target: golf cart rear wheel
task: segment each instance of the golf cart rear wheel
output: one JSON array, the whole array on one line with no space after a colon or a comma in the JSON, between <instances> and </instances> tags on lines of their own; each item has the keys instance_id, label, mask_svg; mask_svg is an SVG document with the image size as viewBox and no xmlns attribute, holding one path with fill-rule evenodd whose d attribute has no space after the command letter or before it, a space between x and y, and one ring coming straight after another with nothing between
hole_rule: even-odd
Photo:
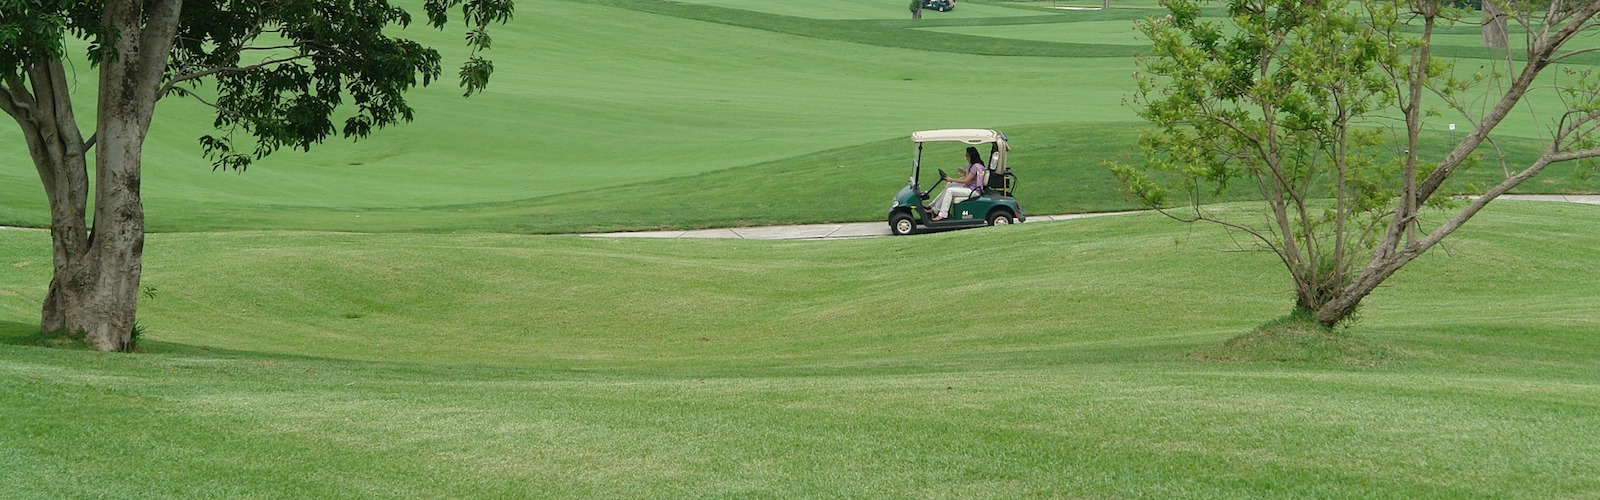
<instances>
[{"instance_id":1,"label":"golf cart rear wheel","mask_svg":"<svg viewBox=\"0 0 1600 500\"><path fill-rule=\"evenodd\" d=\"M908 235L914 231L915 227L915 223L913 218L909 213L903 212L899 212L890 217L889 223L892 234L899 236Z\"/></svg>"},{"instance_id":2,"label":"golf cart rear wheel","mask_svg":"<svg viewBox=\"0 0 1600 500\"><path fill-rule=\"evenodd\" d=\"M997 226L1008 225L1012 223L1012 216L1007 210L996 210L990 214L987 220L989 226Z\"/></svg>"}]
</instances>

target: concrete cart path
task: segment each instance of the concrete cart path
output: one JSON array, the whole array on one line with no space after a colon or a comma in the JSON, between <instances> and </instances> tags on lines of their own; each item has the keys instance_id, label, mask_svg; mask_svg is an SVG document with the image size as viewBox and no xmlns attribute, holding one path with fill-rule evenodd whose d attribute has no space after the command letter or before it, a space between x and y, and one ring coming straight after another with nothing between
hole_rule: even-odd
<instances>
[{"instance_id":1,"label":"concrete cart path","mask_svg":"<svg viewBox=\"0 0 1600 500\"><path fill-rule=\"evenodd\" d=\"M724 228L693 230L619 232L607 233L586 233L579 236L594 237L661 238L667 239L682 238L767 239L772 240L836 239L885 236L891 235L887 222L883 221L868 222ZM1497 199L1580 203L1600 205L1600 195L1503 195ZM1029 216L1027 223L1068 220L1139 213L1143 211Z\"/></svg>"},{"instance_id":2,"label":"concrete cart path","mask_svg":"<svg viewBox=\"0 0 1600 500\"><path fill-rule=\"evenodd\" d=\"M601 233L588 233L578 235L587 237L674 238L786 239L832 239L886 236L890 234L886 221L869 222L705 229L700 230L652 231ZM1498 199L1579 203L1600 205L1600 195L1503 195ZM1139 213L1143 211L1029 216L1029 223L1078 219ZM36 228L23 228L0 226L0 230L45 230Z\"/></svg>"},{"instance_id":3,"label":"concrete cart path","mask_svg":"<svg viewBox=\"0 0 1600 500\"><path fill-rule=\"evenodd\" d=\"M652 231L580 234L586 237L675 238L782 239L832 239L887 236L891 234L886 221L865 222L753 227L720 228L698 230ZM1111 213L1029 216L1028 223L1055 220L1064 220L1127 214L1139 212L1117 212Z\"/></svg>"}]
</instances>

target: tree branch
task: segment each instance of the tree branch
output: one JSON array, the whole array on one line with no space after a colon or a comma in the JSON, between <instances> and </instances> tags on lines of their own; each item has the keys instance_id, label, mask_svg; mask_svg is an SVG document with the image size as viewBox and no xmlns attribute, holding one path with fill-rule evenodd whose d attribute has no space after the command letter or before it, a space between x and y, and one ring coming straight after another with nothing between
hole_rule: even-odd
<instances>
[{"instance_id":1,"label":"tree branch","mask_svg":"<svg viewBox=\"0 0 1600 500\"><path fill-rule=\"evenodd\" d=\"M1195 211L1195 217L1180 217L1163 208L1158 207L1154 209L1157 213L1177 221L1186 223L1205 222L1219 225L1225 228L1243 232L1260 241L1270 250L1277 255L1287 266L1290 261L1278 245L1269 238L1253 228L1240 224L1204 215L1197 207L1192 207Z\"/></svg>"},{"instance_id":2,"label":"tree branch","mask_svg":"<svg viewBox=\"0 0 1600 500\"><path fill-rule=\"evenodd\" d=\"M1578 9L1564 12L1557 12L1560 2L1552 2L1552 7L1547 13L1547 23L1529 43L1527 63L1497 104L1454 150L1438 163L1438 167L1420 185L1418 199L1424 200L1430 197L1455 170L1471 151L1475 149L1487 136L1489 131L1497 126L1528 91L1542 71L1549 66L1554 52L1576 35L1592 25L1591 21L1600 10L1600 2L1588 2ZM1552 35L1548 30L1559 23L1559 27Z\"/></svg>"},{"instance_id":3,"label":"tree branch","mask_svg":"<svg viewBox=\"0 0 1600 500\"><path fill-rule=\"evenodd\" d=\"M1600 52L1600 47L1593 48L1580 49L1552 56L1550 60L1551 63L1556 63L1568 58L1587 53L1596 52Z\"/></svg>"},{"instance_id":4,"label":"tree branch","mask_svg":"<svg viewBox=\"0 0 1600 500\"><path fill-rule=\"evenodd\" d=\"M1600 148L1592 149L1577 151L1554 155L1550 157L1552 163L1556 163L1596 157L1600 157Z\"/></svg>"},{"instance_id":5,"label":"tree branch","mask_svg":"<svg viewBox=\"0 0 1600 500\"><path fill-rule=\"evenodd\" d=\"M247 51L264 51L288 49L294 49L309 45L317 45L312 41L305 41L307 42L293 44L273 46L249 46L241 47L235 54L241 54Z\"/></svg>"},{"instance_id":6,"label":"tree branch","mask_svg":"<svg viewBox=\"0 0 1600 500\"><path fill-rule=\"evenodd\" d=\"M5 99L0 99L0 108L15 119L19 121L32 119L32 114L35 108L36 102L33 96L27 91L26 82L19 75L10 75L0 83L0 90L4 91Z\"/></svg>"},{"instance_id":7,"label":"tree branch","mask_svg":"<svg viewBox=\"0 0 1600 500\"><path fill-rule=\"evenodd\" d=\"M139 52L140 63L136 66L139 80L151 84L159 84L164 73L174 45L183 3L183 0L150 0L147 10L147 19L140 33ZM154 99L158 99L163 94L159 91L153 94Z\"/></svg>"},{"instance_id":8,"label":"tree branch","mask_svg":"<svg viewBox=\"0 0 1600 500\"><path fill-rule=\"evenodd\" d=\"M260 63L246 66L214 67L201 71L174 76L169 82L162 86L157 95L164 95L169 92L180 83L222 73L241 73L298 60L309 58L309 55L298 55L289 57L264 61Z\"/></svg>"},{"instance_id":9,"label":"tree branch","mask_svg":"<svg viewBox=\"0 0 1600 500\"><path fill-rule=\"evenodd\" d=\"M93 142L81 142L81 136L72 107L65 69L59 59L41 62L32 69L30 79L35 86L34 99L43 101L39 107L57 133L62 134L57 140L63 144L62 154L70 156L86 154L93 146Z\"/></svg>"}]
</instances>

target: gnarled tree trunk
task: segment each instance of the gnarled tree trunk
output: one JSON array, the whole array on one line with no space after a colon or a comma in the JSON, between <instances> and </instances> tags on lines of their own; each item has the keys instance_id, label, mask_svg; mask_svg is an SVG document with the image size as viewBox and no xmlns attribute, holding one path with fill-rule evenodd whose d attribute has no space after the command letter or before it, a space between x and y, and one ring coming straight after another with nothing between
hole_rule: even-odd
<instances>
[{"instance_id":1,"label":"gnarled tree trunk","mask_svg":"<svg viewBox=\"0 0 1600 500\"><path fill-rule=\"evenodd\" d=\"M26 112L17 116L44 187L51 214L52 259L54 274L41 310L40 331L79 333L98 350L122 350L127 347L135 313L142 244L142 214L137 201L137 158L131 163L103 152L97 156L96 231L89 228L87 148L94 144L85 142L78 130L62 64L58 59L33 64L29 72L34 97ZM125 180L129 168L134 169L132 191ZM102 130L114 125L110 120L102 120ZM116 138L106 144L126 143Z\"/></svg>"},{"instance_id":2,"label":"gnarled tree trunk","mask_svg":"<svg viewBox=\"0 0 1600 500\"><path fill-rule=\"evenodd\" d=\"M50 205L54 275L42 307L40 331L80 334L96 349L104 351L126 350L130 343L141 275L144 232L140 180L142 146L151 120L178 23L180 0L113 0L106 3L104 19L121 21L105 27L115 34L100 67L96 133L85 142L73 117L73 105L61 60L44 58L29 65L26 84L19 77L6 81L7 92L0 106L20 124ZM87 150L95 145L95 202L92 228L89 220Z\"/></svg>"},{"instance_id":3,"label":"gnarled tree trunk","mask_svg":"<svg viewBox=\"0 0 1600 500\"><path fill-rule=\"evenodd\" d=\"M19 81L8 82L11 91L4 108L19 124L43 185L51 211L52 259L55 274L44 302L41 318L41 330L47 332L66 331L70 299L65 291L69 286L69 273L65 273L88 247L87 206L88 181L84 142L74 118L67 78L60 60L38 62L29 68L28 77L31 87L31 95L19 91L25 85Z\"/></svg>"}]
</instances>

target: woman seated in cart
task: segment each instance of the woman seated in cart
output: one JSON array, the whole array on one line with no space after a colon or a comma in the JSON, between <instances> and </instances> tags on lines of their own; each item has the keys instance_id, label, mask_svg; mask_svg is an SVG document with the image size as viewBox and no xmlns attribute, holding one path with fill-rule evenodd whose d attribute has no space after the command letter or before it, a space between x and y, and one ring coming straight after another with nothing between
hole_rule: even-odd
<instances>
[{"instance_id":1,"label":"woman seated in cart","mask_svg":"<svg viewBox=\"0 0 1600 500\"><path fill-rule=\"evenodd\" d=\"M932 221L941 221L948 218L951 206L957 200L964 200L973 197L982 192L988 177L988 170L982 160L982 156L976 148L968 146L965 150L965 154L968 165L964 171L964 175L958 178L947 176L943 178L948 184L945 190L934 200L930 210L934 215Z\"/></svg>"}]
</instances>

